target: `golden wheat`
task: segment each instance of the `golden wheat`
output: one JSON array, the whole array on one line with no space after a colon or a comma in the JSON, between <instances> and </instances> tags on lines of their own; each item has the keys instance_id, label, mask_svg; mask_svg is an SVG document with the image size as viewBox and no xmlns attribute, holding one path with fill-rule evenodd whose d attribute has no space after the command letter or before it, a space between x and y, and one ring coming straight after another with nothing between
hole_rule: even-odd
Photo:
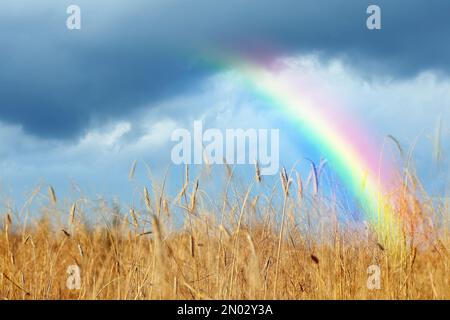
<instances>
[{"instance_id":1,"label":"golden wheat","mask_svg":"<svg viewBox=\"0 0 450 320\"><path fill-rule=\"evenodd\" d=\"M251 186L240 191L232 170L227 166L226 189L216 205L208 204L209 197L198 178L193 181L190 189L189 170L186 166L181 190L174 199L164 193L164 188L145 188L139 205L123 210L114 206L101 206L96 216L95 209L87 207L85 199L65 205L57 201L55 190L49 186L50 200L49 207L43 206L41 215L25 225L19 212L6 212L0 236L0 298L7 299L450 299L449 218L449 204L444 201L438 204L423 197L418 198L407 188L403 210L421 221L428 221L425 227L405 230L405 241L409 244L400 250L385 248L368 225L365 232L339 221L339 209L320 196L317 182L319 174L312 163L312 194L310 198L298 172L294 171L289 175L283 167L277 186L266 186L262 180L256 163L254 180L262 191L256 195ZM368 268L375 265L380 269L381 289L371 289L368 285ZM80 271L80 288L68 287L68 266L77 266ZM156 198L156 211L152 206L150 190L160 190ZM184 216L184 226L174 226L173 217ZM292 176L296 176L297 184L291 186ZM137 163L133 163L131 180ZM167 214L159 215L161 208Z\"/></svg>"}]
</instances>

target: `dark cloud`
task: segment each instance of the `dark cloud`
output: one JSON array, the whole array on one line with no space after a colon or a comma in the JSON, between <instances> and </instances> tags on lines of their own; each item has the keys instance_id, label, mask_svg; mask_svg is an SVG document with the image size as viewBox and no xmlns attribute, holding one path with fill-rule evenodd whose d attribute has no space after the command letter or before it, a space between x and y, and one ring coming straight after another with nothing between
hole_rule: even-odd
<instances>
[{"instance_id":1,"label":"dark cloud","mask_svg":"<svg viewBox=\"0 0 450 320\"><path fill-rule=\"evenodd\" d=\"M66 7L74 1L45 1L35 2L17 0L0 4L0 120L21 125L27 132L37 136L58 139L77 138L93 121L126 116L145 105L171 95L178 95L213 70L199 60L199 53L208 50L229 50L251 52L268 51L287 54L315 51L326 56L339 56L369 71L386 72L393 76L410 75L426 69L435 69L447 74L450 70L450 42L448 36L450 29L450 2L441 0L375 1L350 0L346 1L256 0L237 0L217 1L203 0L185 1L165 0L143 1L75 1L82 8L82 31L68 31L65 27ZM382 8L382 31L370 31L365 28L366 7L373 2Z\"/></svg>"}]
</instances>

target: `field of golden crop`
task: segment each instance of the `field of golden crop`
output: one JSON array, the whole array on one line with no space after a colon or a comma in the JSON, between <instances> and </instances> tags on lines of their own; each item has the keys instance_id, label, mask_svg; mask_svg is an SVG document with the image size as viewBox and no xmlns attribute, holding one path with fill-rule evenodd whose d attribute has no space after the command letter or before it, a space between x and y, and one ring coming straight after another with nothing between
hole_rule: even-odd
<instances>
[{"instance_id":1,"label":"field of golden crop","mask_svg":"<svg viewBox=\"0 0 450 320\"><path fill-rule=\"evenodd\" d=\"M225 176L222 195L213 197L202 186L203 175L198 179L190 179L187 167L179 193L172 196L166 195L165 182L136 185L137 204L125 206L81 198L70 202L59 199L52 187L38 189L21 209L3 209L0 236L0 298L5 299L450 299L450 268L449 201L444 199L428 199L416 181L402 191L402 213L412 217L414 223L404 229L403 239L397 239L397 245L386 245L367 224L365 229L339 220L342 208L320 193L314 176L305 183L295 171L288 174L284 170L275 185L269 185L256 173L254 180L244 183L229 170ZM378 266L380 273L380 289L368 288L368 266ZM74 288L74 274L68 274L75 266L80 272L80 288ZM43 203L37 209L31 205L37 198ZM129 178L134 175L134 166Z\"/></svg>"}]
</instances>

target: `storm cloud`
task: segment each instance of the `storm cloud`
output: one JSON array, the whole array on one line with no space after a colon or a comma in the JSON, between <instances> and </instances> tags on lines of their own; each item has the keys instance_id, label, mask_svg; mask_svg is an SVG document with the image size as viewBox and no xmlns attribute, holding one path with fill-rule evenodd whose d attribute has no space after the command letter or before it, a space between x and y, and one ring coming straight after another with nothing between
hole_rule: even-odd
<instances>
[{"instance_id":1,"label":"storm cloud","mask_svg":"<svg viewBox=\"0 0 450 320\"><path fill-rule=\"evenodd\" d=\"M447 75L450 71L450 43L448 36L450 29L450 2L441 0L415 1L364 1L240 0L216 1L201 0L105 1L42 1L36 2L17 0L0 4L0 121L21 127L27 134L41 138L59 140L78 139L98 122L113 119L125 119L138 111L167 97L182 94L216 71L201 60L203 52L216 51L239 53L272 53L276 55L289 55L313 52L326 57L338 57L369 75L375 73L397 78L412 76L425 70L434 70ZM382 30L370 31L366 28L366 9L370 3L380 5L382 12ZM66 7L75 3L81 7L82 29L74 31L66 30ZM179 115L190 112L180 106Z\"/></svg>"}]
</instances>

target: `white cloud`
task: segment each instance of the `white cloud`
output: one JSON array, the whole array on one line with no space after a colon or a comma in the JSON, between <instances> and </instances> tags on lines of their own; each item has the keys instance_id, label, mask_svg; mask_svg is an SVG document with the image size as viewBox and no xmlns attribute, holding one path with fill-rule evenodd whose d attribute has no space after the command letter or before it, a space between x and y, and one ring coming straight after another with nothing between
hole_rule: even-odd
<instances>
[{"instance_id":1,"label":"white cloud","mask_svg":"<svg viewBox=\"0 0 450 320\"><path fill-rule=\"evenodd\" d=\"M117 144L120 138L125 134L131 130L131 124L128 122L120 122L115 125L113 129L107 132L100 132L96 130L89 131L82 139L80 142L80 146L88 145L86 146L101 147L105 146L108 147L112 147Z\"/></svg>"}]
</instances>

